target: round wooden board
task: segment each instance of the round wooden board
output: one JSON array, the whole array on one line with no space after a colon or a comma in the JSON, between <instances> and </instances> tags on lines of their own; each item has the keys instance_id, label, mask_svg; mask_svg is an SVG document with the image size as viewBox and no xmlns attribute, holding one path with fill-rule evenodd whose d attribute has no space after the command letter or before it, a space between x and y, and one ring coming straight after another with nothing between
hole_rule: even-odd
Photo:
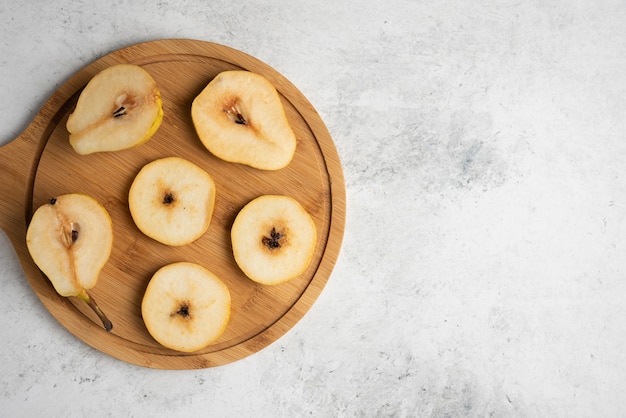
<instances>
[{"instance_id":1,"label":"round wooden board","mask_svg":"<svg viewBox=\"0 0 626 418\"><path fill-rule=\"evenodd\" d=\"M28 129L11 144L0 148L0 167L10 175L2 180L0 191L6 192L25 179L23 200L0 206L3 228L13 243L31 285L46 307L63 326L89 345L120 360L147 367L166 369L206 368L230 363L254 353L274 342L306 314L326 284L337 258L341 244L345 219L345 187L340 163L333 141L319 115L298 89L276 71L253 57L233 49L204 41L174 39L152 41L127 47L102 57L75 74L50 98ZM223 161L210 154L201 144L192 125L190 110L192 100L219 71L241 69L259 73L272 82L280 94L290 123L298 139L296 154L289 166L277 171L265 171ZM71 192L87 193L100 201L111 214L114 232L114 247L109 261L102 271L97 284L90 292L114 324L113 332L107 333L87 305L77 299L58 297L48 279L36 269L24 245L25 228L34 210L54 196ZM163 124L146 144L122 151L79 156L69 145L65 124L83 87L99 71L117 63L130 63L142 66L154 77L161 91L164 110ZM232 301L231 318L224 334L211 345L195 353L180 353L160 346L148 333L141 317L140 305L146 287L153 273L164 265L178 261L190 261L204 266L220 277L230 289ZM263 194L283 194L296 198L313 217L318 231L318 240L313 260L304 275L277 286L263 286L250 281L237 267L231 252L230 228L237 213L250 200ZM188 159L208 172L217 184L216 206L208 232L194 243L181 247L169 247L146 237L135 226L128 208L128 190L136 174L146 163L167 156L178 156Z\"/></svg>"}]
</instances>

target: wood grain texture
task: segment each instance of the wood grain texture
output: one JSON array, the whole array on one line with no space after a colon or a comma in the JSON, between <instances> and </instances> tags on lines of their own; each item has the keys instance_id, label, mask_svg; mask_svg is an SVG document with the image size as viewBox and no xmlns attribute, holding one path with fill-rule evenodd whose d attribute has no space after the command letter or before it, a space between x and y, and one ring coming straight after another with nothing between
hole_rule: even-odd
<instances>
[{"instance_id":1,"label":"wood grain texture","mask_svg":"<svg viewBox=\"0 0 626 418\"><path fill-rule=\"evenodd\" d=\"M0 193L0 225L12 242L30 284L50 313L67 329L89 345L120 360L146 367L169 369L205 368L226 364L257 352L278 339L306 314L326 284L339 254L345 220L345 186L340 162L333 142L322 120L301 92L280 74L262 62L237 50L204 41L172 39L147 42L127 47L100 58L71 77L47 102L26 130L12 142L0 148ZM289 166L277 171L263 171L217 159L204 148L195 134L190 115L191 101L221 70L242 69L259 73L271 81L280 93L289 121L298 139L296 154ZM105 206L113 219L114 245L111 257L101 274L97 285L90 292L114 324L113 333L106 333L95 316L79 299L58 297L50 283L32 262L25 245L26 227L34 209L56 195L80 191L93 196ZM79 156L69 145L65 124L83 87L99 71L118 63L140 64L155 78L163 95L164 122L152 139L143 145L123 151ZM175 261L189 261L201 264L222 278L231 291L232 311L228 328L217 341L204 349L191 354L179 353L162 347L151 338L142 321L140 309L141 299L152 274L162 266ZM313 260L305 274L287 283L270 287L257 284L246 278L233 260L230 239L230 228L237 213L247 202L262 194L285 194L296 198L313 217L318 231L318 242ZM144 164L167 155L183 157L203 168L214 178L217 190L216 206L209 230L197 242L181 247L168 247L145 236L136 228L129 213L127 195L132 180Z\"/></svg>"}]
</instances>

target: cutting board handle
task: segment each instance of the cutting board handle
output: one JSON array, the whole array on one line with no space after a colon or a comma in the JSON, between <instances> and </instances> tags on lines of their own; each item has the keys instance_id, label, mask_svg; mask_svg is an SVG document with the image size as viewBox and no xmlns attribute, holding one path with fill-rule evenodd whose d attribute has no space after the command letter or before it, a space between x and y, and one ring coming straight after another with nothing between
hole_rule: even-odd
<instances>
[{"instance_id":1,"label":"cutting board handle","mask_svg":"<svg viewBox=\"0 0 626 418\"><path fill-rule=\"evenodd\" d=\"M35 141L31 131L34 129L32 125L13 141L0 147L0 228L4 231L15 246L20 245L24 240L27 217L26 210L30 209L32 190L31 180L38 161L40 144Z\"/></svg>"}]
</instances>

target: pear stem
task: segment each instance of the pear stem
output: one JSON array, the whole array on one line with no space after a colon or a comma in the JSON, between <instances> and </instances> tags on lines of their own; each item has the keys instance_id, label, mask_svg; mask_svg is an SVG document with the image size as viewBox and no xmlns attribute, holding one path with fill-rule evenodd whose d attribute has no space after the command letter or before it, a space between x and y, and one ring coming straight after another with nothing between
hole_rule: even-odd
<instances>
[{"instance_id":1,"label":"pear stem","mask_svg":"<svg viewBox=\"0 0 626 418\"><path fill-rule=\"evenodd\" d=\"M108 332L112 331L113 326L112 322L111 322L100 308L92 297L84 290L83 293L77 296L88 304L91 309L95 312L102 322L104 329Z\"/></svg>"}]
</instances>

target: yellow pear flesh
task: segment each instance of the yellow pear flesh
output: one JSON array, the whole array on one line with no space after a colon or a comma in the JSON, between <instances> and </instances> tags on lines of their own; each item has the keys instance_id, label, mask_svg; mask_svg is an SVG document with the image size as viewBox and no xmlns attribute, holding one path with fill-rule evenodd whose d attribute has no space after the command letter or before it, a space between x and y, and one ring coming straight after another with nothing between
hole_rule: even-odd
<instances>
[{"instance_id":1,"label":"yellow pear flesh","mask_svg":"<svg viewBox=\"0 0 626 418\"><path fill-rule=\"evenodd\" d=\"M146 235L164 244L172 246L179 246L188 244L196 240L208 229L214 209L216 191L214 182L211 176L201 168L187 160L179 157L166 157L147 164L142 168L135 178L129 191L129 208L133 219L137 227Z\"/></svg>"},{"instance_id":2,"label":"yellow pear flesh","mask_svg":"<svg viewBox=\"0 0 626 418\"><path fill-rule=\"evenodd\" d=\"M257 198L248 203L237 215L231 229L231 239L234 258L242 271L253 281L267 285L276 285L295 278L304 272L312 260L317 238L317 232L314 222L308 212L294 199L288 196L266 195Z\"/></svg>"},{"instance_id":3,"label":"yellow pear flesh","mask_svg":"<svg viewBox=\"0 0 626 418\"><path fill-rule=\"evenodd\" d=\"M79 97L75 109L66 122L70 143L76 152L82 155L98 152L118 151L142 144L149 140L159 128L163 117L162 100L157 84L150 74L140 66L131 64L118 64L105 69L94 76L85 87Z\"/></svg>"},{"instance_id":4,"label":"yellow pear flesh","mask_svg":"<svg viewBox=\"0 0 626 418\"><path fill-rule=\"evenodd\" d=\"M86 291L96 285L101 270L109 259L112 250L113 234L111 218L105 208L95 199L87 195L75 193L57 196L36 210L29 224L26 235L27 248L34 262L52 283L57 293L65 297L74 296L83 300L91 306L103 322L108 331L113 327Z\"/></svg>"},{"instance_id":5,"label":"yellow pear flesh","mask_svg":"<svg viewBox=\"0 0 626 418\"><path fill-rule=\"evenodd\" d=\"M155 340L165 347L182 352L192 352L202 349L221 336L226 329L230 316L231 297L227 286L214 274L198 264L187 262L179 262L164 266L153 275L146 289L141 305L142 317L148 331Z\"/></svg>"},{"instance_id":6,"label":"yellow pear flesh","mask_svg":"<svg viewBox=\"0 0 626 418\"><path fill-rule=\"evenodd\" d=\"M191 112L193 123L199 138L206 148L214 155L226 161L248 165L255 168L267 170L278 170L288 165L294 156L297 140L287 118L279 95L274 86L265 78L258 74L246 71L224 71L216 76L193 101Z\"/></svg>"}]
</instances>

